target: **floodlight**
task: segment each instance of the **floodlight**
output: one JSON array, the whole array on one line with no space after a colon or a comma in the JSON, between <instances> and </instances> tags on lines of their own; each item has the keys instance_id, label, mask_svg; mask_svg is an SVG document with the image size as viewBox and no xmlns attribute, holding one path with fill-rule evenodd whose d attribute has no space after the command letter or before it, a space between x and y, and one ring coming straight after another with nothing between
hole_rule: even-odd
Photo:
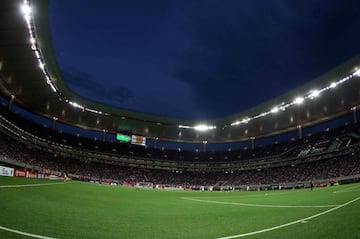
<instances>
[{"instance_id":1,"label":"floodlight","mask_svg":"<svg viewBox=\"0 0 360 239\"><path fill-rule=\"evenodd\" d=\"M30 23L30 15L25 15L25 18L26 22Z\"/></svg>"},{"instance_id":2,"label":"floodlight","mask_svg":"<svg viewBox=\"0 0 360 239\"><path fill-rule=\"evenodd\" d=\"M236 122L231 123L231 126L239 125L241 123L238 121L234 121Z\"/></svg>"},{"instance_id":3,"label":"floodlight","mask_svg":"<svg viewBox=\"0 0 360 239\"><path fill-rule=\"evenodd\" d=\"M309 96L311 99L318 97L320 95L320 91L318 90L315 90L311 91L311 92Z\"/></svg>"},{"instance_id":4,"label":"floodlight","mask_svg":"<svg viewBox=\"0 0 360 239\"><path fill-rule=\"evenodd\" d=\"M274 107L273 110L272 108L270 112L273 113L277 113L279 111L279 107Z\"/></svg>"},{"instance_id":5,"label":"floodlight","mask_svg":"<svg viewBox=\"0 0 360 239\"><path fill-rule=\"evenodd\" d=\"M31 12L31 9L29 5L27 4L23 4L21 7L22 13L23 11L24 16L29 16Z\"/></svg>"},{"instance_id":6,"label":"floodlight","mask_svg":"<svg viewBox=\"0 0 360 239\"><path fill-rule=\"evenodd\" d=\"M297 97L294 101L295 104L302 104L304 100L304 98L302 97Z\"/></svg>"},{"instance_id":7,"label":"floodlight","mask_svg":"<svg viewBox=\"0 0 360 239\"><path fill-rule=\"evenodd\" d=\"M190 126L180 125L178 125L178 128L182 128L186 129L191 128Z\"/></svg>"},{"instance_id":8,"label":"floodlight","mask_svg":"<svg viewBox=\"0 0 360 239\"><path fill-rule=\"evenodd\" d=\"M357 71L353 73L353 75L358 76L360 76L360 69L358 70Z\"/></svg>"},{"instance_id":9,"label":"floodlight","mask_svg":"<svg viewBox=\"0 0 360 239\"><path fill-rule=\"evenodd\" d=\"M334 82L332 83L331 83L329 87L331 88L335 88L337 85L338 84Z\"/></svg>"},{"instance_id":10,"label":"floodlight","mask_svg":"<svg viewBox=\"0 0 360 239\"><path fill-rule=\"evenodd\" d=\"M39 66L41 69L44 69L45 64L41 62L40 61Z\"/></svg>"},{"instance_id":11,"label":"floodlight","mask_svg":"<svg viewBox=\"0 0 360 239\"><path fill-rule=\"evenodd\" d=\"M69 102L73 107L78 108L85 108L79 104L75 102L70 102L72 101Z\"/></svg>"},{"instance_id":12,"label":"floodlight","mask_svg":"<svg viewBox=\"0 0 360 239\"><path fill-rule=\"evenodd\" d=\"M241 123L245 123L244 124L249 122L251 120L248 118L244 118L241 122Z\"/></svg>"},{"instance_id":13,"label":"floodlight","mask_svg":"<svg viewBox=\"0 0 360 239\"><path fill-rule=\"evenodd\" d=\"M193 127L196 131L203 131L201 132L209 130L214 129L217 127L215 126L201 125L197 125Z\"/></svg>"},{"instance_id":14,"label":"floodlight","mask_svg":"<svg viewBox=\"0 0 360 239\"><path fill-rule=\"evenodd\" d=\"M40 54L38 50L36 50L35 53L37 59L40 59Z\"/></svg>"},{"instance_id":15,"label":"floodlight","mask_svg":"<svg viewBox=\"0 0 360 239\"><path fill-rule=\"evenodd\" d=\"M51 83L49 84L51 88L53 91L54 92L56 92L56 90L55 86Z\"/></svg>"}]
</instances>

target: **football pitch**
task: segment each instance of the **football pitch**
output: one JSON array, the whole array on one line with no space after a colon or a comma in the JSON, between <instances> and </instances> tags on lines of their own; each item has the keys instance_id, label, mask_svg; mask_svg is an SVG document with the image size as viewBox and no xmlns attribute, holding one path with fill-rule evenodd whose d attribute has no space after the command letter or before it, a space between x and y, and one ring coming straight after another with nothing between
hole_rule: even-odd
<instances>
[{"instance_id":1,"label":"football pitch","mask_svg":"<svg viewBox=\"0 0 360 239\"><path fill-rule=\"evenodd\" d=\"M27 179L8 177L0 177L0 238L20 238L67 239L73 238L90 239L109 238L124 239L171 239L175 238L188 239L228 239L235 238L268 239L272 238L313 239L317 238L336 239L360 238L360 183L323 188L294 190L247 192L240 191L230 192L208 192L135 189L126 187L101 185L81 182L68 182Z\"/></svg>"}]
</instances>

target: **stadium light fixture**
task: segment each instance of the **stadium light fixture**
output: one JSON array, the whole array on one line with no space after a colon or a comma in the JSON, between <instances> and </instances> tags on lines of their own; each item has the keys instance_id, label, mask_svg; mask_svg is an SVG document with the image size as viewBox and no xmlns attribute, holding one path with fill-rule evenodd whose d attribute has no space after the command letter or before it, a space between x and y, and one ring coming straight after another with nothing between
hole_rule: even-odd
<instances>
[{"instance_id":1,"label":"stadium light fixture","mask_svg":"<svg viewBox=\"0 0 360 239\"><path fill-rule=\"evenodd\" d=\"M288 103L287 105L283 105L279 108L281 111L285 111L286 109L289 105Z\"/></svg>"},{"instance_id":2,"label":"stadium light fixture","mask_svg":"<svg viewBox=\"0 0 360 239\"><path fill-rule=\"evenodd\" d=\"M359 76L360 78L360 69L356 71L352 74L355 76Z\"/></svg>"},{"instance_id":3,"label":"stadium light fixture","mask_svg":"<svg viewBox=\"0 0 360 239\"><path fill-rule=\"evenodd\" d=\"M270 112L272 113L276 113L279 112L279 107L275 107L273 108L272 108Z\"/></svg>"},{"instance_id":4,"label":"stadium light fixture","mask_svg":"<svg viewBox=\"0 0 360 239\"><path fill-rule=\"evenodd\" d=\"M211 130L216 128L216 126L211 126L200 124L201 125L197 125L193 127L196 131L204 132L205 131Z\"/></svg>"},{"instance_id":5,"label":"stadium light fixture","mask_svg":"<svg viewBox=\"0 0 360 239\"><path fill-rule=\"evenodd\" d=\"M303 97L297 97L293 102L294 104L298 104L298 105L303 103L304 99Z\"/></svg>"},{"instance_id":6,"label":"stadium light fixture","mask_svg":"<svg viewBox=\"0 0 360 239\"><path fill-rule=\"evenodd\" d=\"M178 125L178 128L187 129L194 129L194 130L202 132L214 129L216 129L216 126L210 126L203 124L199 124L201 125L192 126L182 125Z\"/></svg>"},{"instance_id":7,"label":"stadium light fixture","mask_svg":"<svg viewBox=\"0 0 360 239\"><path fill-rule=\"evenodd\" d=\"M29 22L30 22L30 15L24 15L26 21Z\"/></svg>"},{"instance_id":8,"label":"stadium light fixture","mask_svg":"<svg viewBox=\"0 0 360 239\"><path fill-rule=\"evenodd\" d=\"M40 68L43 69L44 69L45 65L44 63L40 62L39 65Z\"/></svg>"},{"instance_id":9,"label":"stadium light fixture","mask_svg":"<svg viewBox=\"0 0 360 239\"><path fill-rule=\"evenodd\" d=\"M70 101L69 104L76 108L84 109L85 107L75 102Z\"/></svg>"},{"instance_id":10,"label":"stadium light fixture","mask_svg":"<svg viewBox=\"0 0 360 239\"><path fill-rule=\"evenodd\" d=\"M249 117L245 117L247 118L242 119L241 123L244 124L248 123L251 119Z\"/></svg>"},{"instance_id":11,"label":"stadium light fixture","mask_svg":"<svg viewBox=\"0 0 360 239\"><path fill-rule=\"evenodd\" d=\"M329 87L332 88L334 88L338 85L336 84L338 83L335 82L331 83Z\"/></svg>"},{"instance_id":12,"label":"stadium light fixture","mask_svg":"<svg viewBox=\"0 0 360 239\"><path fill-rule=\"evenodd\" d=\"M28 3L27 0L26 3L25 1L21 7L21 10L26 18L27 15L28 16L30 16L31 12L31 8Z\"/></svg>"},{"instance_id":13,"label":"stadium light fixture","mask_svg":"<svg viewBox=\"0 0 360 239\"><path fill-rule=\"evenodd\" d=\"M253 116L249 117L246 123L251 120L261 118L267 116L267 115L272 113L276 113L280 111L284 111L289 107L296 104L298 105L303 103L306 99L313 99L320 96L320 94L329 90L336 87L337 86L342 84L356 76L360 77L360 69L355 69L357 70L352 73L350 73L342 78L334 82L329 85L322 88L318 90L314 90L310 91L310 93L298 97L294 99L294 100L287 103L286 102L282 102L281 106L278 106L273 108L268 111L263 112ZM236 120L236 121L230 124L232 126L238 125L246 122Z\"/></svg>"},{"instance_id":14,"label":"stadium light fixture","mask_svg":"<svg viewBox=\"0 0 360 239\"><path fill-rule=\"evenodd\" d=\"M313 99L319 96L320 95L320 91L318 90L315 90L311 91L311 92L309 96L310 99Z\"/></svg>"},{"instance_id":15,"label":"stadium light fixture","mask_svg":"<svg viewBox=\"0 0 360 239\"><path fill-rule=\"evenodd\" d=\"M233 126L241 124L244 124L248 123L251 119L252 118L247 117L241 120L242 121L237 120L229 125Z\"/></svg>"},{"instance_id":16,"label":"stadium light fixture","mask_svg":"<svg viewBox=\"0 0 360 239\"><path fill-rule=\"evenodd\" d=\"M40 59L40 54L38 50L35 50L35 54L37 59Z\"/></svg>"},{"instance_id":17,"label":"stadium light fixture","mask_svg":"<svg viewBox=\"0 0 360 239\"><path fill-rule=\"evenodd\" d=\"M55 87L51 82L50 84L49 84L51 88L53 91L53 92L57 92L56 88Z\"/></svg>"},{"instance_id":18,"label":"stadium light fixture","mask_svg":"<svg viewBox=\"0 0 360 239\"><path fill-rule=\"evenodd\" d=\"M178 125L178 128L186 129L193 128L190 126L182 125Z\"/></svg>"},{"instance_id":19,"label":"stadium light fixture","mask_svg":"<svg viewBox=\"0 0 360 239\"><path fill-rule=\"evenodd\" d=\"M240 124L240 120L239 122L238 120L230 124L232 126L239 125Z\"/></svg>"}]
</instances>

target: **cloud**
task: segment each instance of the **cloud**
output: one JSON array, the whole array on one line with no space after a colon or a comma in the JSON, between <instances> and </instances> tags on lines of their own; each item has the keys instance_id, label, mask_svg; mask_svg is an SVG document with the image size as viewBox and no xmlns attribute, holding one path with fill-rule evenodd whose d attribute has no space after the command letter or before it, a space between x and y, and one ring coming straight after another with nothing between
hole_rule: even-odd
<instances>
[{"instance_id":1,"label":"cloud","mask_svg":"<svg viewBox=\"0 0 360 239\"><path fill-rule=\"evenodd\" d=\"M71 89L82 96L87 97L93 99L99 99L108 103L121 103L128 102L134 99L135 97L134 93L128 88L123 86L115 85L107 85L105 86L97 81L92 75L86 72L78 70L74 68L68 68L62 71L63 77Z\"/></svg>"},{"instance_id":2,"label":"cloud","mask_svg":"<svg viewBox=\"0 0 360 239\"><path fill-rule=\"evenodd\" d=\"M106 90L103 85L102 85L95 81L95 79L89 74L85 72L77 70L73 68L68 68L70 69L62 70L62 73L63 77L70 87L74 87L100 95L106 91Z\"/></svg>"},{"instance_id":3,"label":"cloud","mask_svg":"<svg viewBox=\"0 0 360 239\"><path fill-rule=\"evenodd\" d=\"M116 88L109 91L111 99L115 100L116 101L122 102L127 101L134 98L134 93L128 88L122 86L118 87L114 87Z\"/></svg>"}]
</instances>

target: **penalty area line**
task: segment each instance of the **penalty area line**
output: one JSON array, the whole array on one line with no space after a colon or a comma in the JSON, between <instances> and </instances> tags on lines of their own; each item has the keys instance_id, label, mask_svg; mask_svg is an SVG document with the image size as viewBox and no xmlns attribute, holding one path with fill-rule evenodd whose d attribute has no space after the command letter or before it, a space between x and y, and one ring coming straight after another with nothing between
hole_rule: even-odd
<instances>
[{"instance_id":1,"label":"penalty area line","mask_svg":"<svg viewBox=\"0 0 360 239\"><path fill-rule=\"evenodd\" d=\"M238 238L242 237L249 236L262 233L271 231L290 226L295 224L304 222L326 214L346 206L360 199L360 197L358 197L354 199L338 206L327 210L323 212L317 214L301 219L284 224L273 227L260 230L246 233L236 235L221 237L215 239L231 239Z\"/></svg>"},{"instance_id":2,"label":"penalty area line","mask_svg":"<svg viewBox=\"0 0 360 239\"><path fill-rule=\"evenodd\" d=\"M195 198L181 197L181 199L190 200L200 202L210 203L217 204L233 205L238 206L256 207L275 208L316 208L335 207L340 205L273 205L267 204L269 205L263 204L251 204L245 203L227 202L219 201L207 200L199 199Z\"/></svg>"},{"instance_id":3,"label":"penalty area line","mask_svg":"<svg viewBox=\"0 0 360 239\"><path fill-rule=\"evenodd\" d=\"M45 239L57 239L53 237L50 237L34 234L29 233L13 229L1 226L0 225L0 230L6 231L22 235L34 238Z\"/></svg>"}]
</instances>

